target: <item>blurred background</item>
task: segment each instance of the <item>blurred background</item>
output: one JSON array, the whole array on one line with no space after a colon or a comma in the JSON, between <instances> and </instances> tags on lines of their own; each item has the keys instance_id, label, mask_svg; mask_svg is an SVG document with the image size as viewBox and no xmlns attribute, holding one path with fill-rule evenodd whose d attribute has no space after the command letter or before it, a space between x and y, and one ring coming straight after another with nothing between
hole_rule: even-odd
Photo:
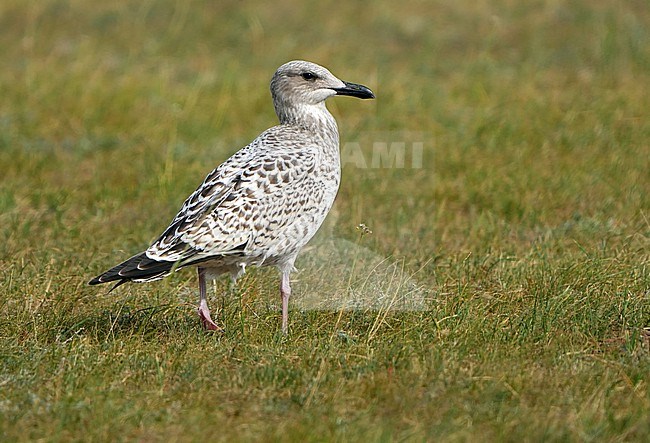
<instances>
[{"instance_id":1,"label":"blurred background","mask_svg":"<svg viewBox=\"0 0 650 443\"><path fill-rule=\"evenodd\" d=\"M0 138L3 184L0 206L4 212L19 208L40 211L49 204L65 218L66 227L108 223L114 226L102 232L89 227L99 244L127 241L135 225L147 232L156 232L209 170L275 122L267 82L278 65L298 57L325 65L341 78L371 86L378 100L361 104L353 100L330 100L329 105L339 121L343 143L358 143L369 166L374 143L389 139L405 142L407 150L417 141L425 144L421 167L361 169L347 163L337 209L347 230L363 221L383 237L374 244L386 253L413 256L412 241L419 239L423 258L434 248L468 249L466 241L489 230L481 245L500 241L493 230L535 235L535 228L565 228L574 224L629 224L648 203L648 72L650 60L649 8L645 1L555 1L417 2L299 2L117 1L104 4L86 1L7 1L1 7Z\"/></svg>"},{"instance_id":2,"label":"blurred background","mask_svg":"<svg viewBox=\"0 0 650 443\"><path fill-rule=\"evenodd\" d=\"M200 423L225 438L251 438L273 427L270 438L319 432L332 438L500 439L640 439L650 434L648 376L650 190L650 5L646 0L426 1L341 1L74 0L3 0L0 4L0 332L1 339L0 419L9 440L57 435L62 441L83 432L96 439L113 439L116 432L133 439L202 439ZM340 278L351 266L361 279L373 270L361 265L359 253L388 267L387 274L372 277L371 286L385 282L396 297L418 292L417 313L329 312L292 312L293 341L273 340L278 321L275 272L252 271L222 313L228 334L221 340L201 335L193 315L196 276L186 271L154 285L126 285L111 295L85 285L91 277L147 246L175 215L182 202L211 169L276 121L267 84L277 67L295 58L326 65L339 78L371 87L377 100L332 99L327 104L338 121L346 162L335 208L316 244L340 255L319 261L316 252L302 261L302 291L315 298L338 283L350 289L352 277ZM406 157L404 167L372 160L386 142L402 143ZM363 236L357 228L363 222L373 233ZM217 398L223 407L205 416ZM421 146L421 162L410 161Z\"/></svg>"}]
</instances>

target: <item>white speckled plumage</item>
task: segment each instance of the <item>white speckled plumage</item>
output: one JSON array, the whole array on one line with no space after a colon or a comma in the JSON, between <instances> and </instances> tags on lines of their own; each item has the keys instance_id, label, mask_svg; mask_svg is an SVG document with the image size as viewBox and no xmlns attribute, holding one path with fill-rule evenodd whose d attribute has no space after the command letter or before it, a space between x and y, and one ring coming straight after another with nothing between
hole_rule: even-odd
<instances>
[{"instance_id":1,"label":"white speckled plumage","mask_svg":"<svg viewBox=\"0 0 650 443\"><path fill-rule=\"evenodd\" d=\"M349 95L361 98L375 98L367 87L341 81L321 66L305 61L294 61L281 65L271 80L271 93L280 124L267 130L211 172L197 189L186 200L170 225L149 248L92 280L90 284L118 281L117 286L128 281L142 282L160 279L181 268L191 266L198 266L201 298L199 313L207 329L219 329L210 317L205 294L205 280L228 272L234 279L249 266L276 266L282 273L281 290L283 305L283 333L287 331L287 308L290 291L289 276L299 251L317 231L333 204L340 183L339 137L336 121L325 106L325 100L334 95Z\"/></svg>"}]
</instances>

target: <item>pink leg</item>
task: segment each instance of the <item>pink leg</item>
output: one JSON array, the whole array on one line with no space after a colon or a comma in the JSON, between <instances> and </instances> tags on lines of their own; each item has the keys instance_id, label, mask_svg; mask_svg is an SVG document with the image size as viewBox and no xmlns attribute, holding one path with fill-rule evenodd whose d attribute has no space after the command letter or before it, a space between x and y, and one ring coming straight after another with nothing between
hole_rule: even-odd
<instances>
[{"instance_id":1,"label":"pink leg","mask_svg":"<svg viewBox=\"0 0 650 443\"><path fill-rule=\"evenodd\" d=\"M290 283L289 276L289 271L283 271L282 273L281 286L280 286L282 302L282 331L285 336L288 332L288 304L291 293Z\"/></svg>"},{"instance_id":2,"label":"pink leg","mask_svg":"<svg viewBox=\"0 0 650 443\"><path fill-rule=\"evenodd\" d=\"M198 314L203 325L206 330L212 330L223 331L211 318L209 309L207 303L206 292L205 269L198 267L199 286L200 298L200 303L198 309Z\"/></svg>"}]
</instances>

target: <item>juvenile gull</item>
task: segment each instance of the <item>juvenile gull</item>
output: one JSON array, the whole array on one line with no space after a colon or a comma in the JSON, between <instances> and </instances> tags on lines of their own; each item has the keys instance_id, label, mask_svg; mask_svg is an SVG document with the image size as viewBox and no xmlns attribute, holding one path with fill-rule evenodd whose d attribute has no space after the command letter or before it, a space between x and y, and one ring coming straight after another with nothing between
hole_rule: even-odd
<instances>
[{"instance_id":1,"label":"juvenile gull","mask_svg":"<svg viewBox=\"0 0 650 443\"><path fill-rule=\"evenodd\" d=\"M126 282L146 282L160 279L182 268L196 266L198 270L200 300L198 313L205 329L221 330L211 318L206 297L206 280L228 272L235 281L248 266L276 266L281 274L282 330L286 335L288 328L288 303L291 292L290 275L299 252L317 231L333 204L340 182L339 136L336 122L325 106L325 99L335 95L345 95L365 99L375 98L372 91L364 86L339 80L324 67L305 61L291 61L278 68L271 81L270 87L274 106L280 124L267 130L211 172L183 204L179 212L165 231L147 250L132 257L90 281L90 285L118 281L114 288Z\"/></svg>"}]
</instances>

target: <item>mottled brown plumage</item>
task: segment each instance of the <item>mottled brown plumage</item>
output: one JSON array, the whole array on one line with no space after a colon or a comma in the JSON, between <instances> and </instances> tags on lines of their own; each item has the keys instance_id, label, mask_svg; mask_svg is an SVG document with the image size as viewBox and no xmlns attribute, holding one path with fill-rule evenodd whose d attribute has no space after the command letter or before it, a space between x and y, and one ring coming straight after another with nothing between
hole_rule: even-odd
<instances>
[{"instance_id":1,"label":"mottled brown plumage","mask_svg":"<svg viewBox=\"0 0 650 443\"><path fill-rule=\"evenodd\" d=\"M141 282L158 280L179 269L190 266L198 266L200 297L199 315L208 329L219 329L210 317L205 294L205 279L228 273L235 279L249 266L276 266L282 273L281 290L283 305L283 333L287 331L288 320L289 276L299 251L317 231L333 204L340 183L339 137L336 122L325 106L325 100L334 95L349 95L361 98L375 98L369 88L339 80L323 67L304 61L292 61L278 68L271 82L272 100L281 124L268 129L210 173L199 187L187 199L170 225L148 249L118 265L90 281L91 285L117 280L117 286L128 281Z\"/></svg>"}]
</instances>

